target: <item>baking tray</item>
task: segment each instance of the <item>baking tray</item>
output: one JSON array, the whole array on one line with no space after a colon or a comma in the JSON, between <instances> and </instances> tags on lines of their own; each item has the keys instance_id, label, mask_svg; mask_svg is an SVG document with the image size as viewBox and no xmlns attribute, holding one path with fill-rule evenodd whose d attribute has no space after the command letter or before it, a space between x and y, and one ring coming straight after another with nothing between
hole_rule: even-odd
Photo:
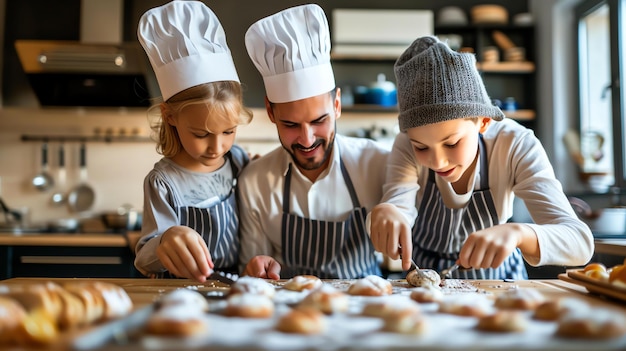
<instances>
[{"instance_id":1,"label":"baking tray","mask_svg":"<svg viewBox=\"0 0 626 351\"><path fill-rule=\"evenodd\" d=\"M565 273L559 274L558 278L565 281L583 286L590 292L622 301L622 302L626 302L626 288L621 287L613 284L589 277L582 272L582 270L569 270Z\"/></svg>"}]
</instances>

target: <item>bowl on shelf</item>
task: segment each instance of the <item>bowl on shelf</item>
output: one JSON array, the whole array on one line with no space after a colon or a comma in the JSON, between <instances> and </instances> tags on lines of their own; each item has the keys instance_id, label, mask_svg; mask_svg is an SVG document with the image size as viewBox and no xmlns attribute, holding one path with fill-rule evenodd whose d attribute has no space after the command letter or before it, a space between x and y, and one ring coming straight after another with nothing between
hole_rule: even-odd
<instances>
[{"instance_id":1,"label":"bowl on shelf","mask_svg":"<svg viewBox=\"0 0 626 351\"><path fill-rule=\"evenodd\" d=\"M453 26L458 25L467 25L468 21L467 17L464 11L460 8L456 6L445 6L439 10L437 17L437 24L441 26L449 25Z\"/></svg>"}]
</instances>

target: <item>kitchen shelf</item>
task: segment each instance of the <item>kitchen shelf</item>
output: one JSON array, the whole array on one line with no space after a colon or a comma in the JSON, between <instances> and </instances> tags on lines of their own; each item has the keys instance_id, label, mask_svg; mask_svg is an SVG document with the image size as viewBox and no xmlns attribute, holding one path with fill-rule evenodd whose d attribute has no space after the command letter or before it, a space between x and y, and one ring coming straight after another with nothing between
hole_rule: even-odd
<instances>
[{"instance_id":1,"label":"kitchen shelf","mask_svg":"<svg viewBox=\"0 0 626 351\"><path fill-rule=\"evenodd\" d=\"M489 73L535 73L535 67L534 62L524 61L522 62L498 62L494 63L486 62L477 63L477 68L481 71Z\"/></svg>"},{"instance_id":2,"label":"kitchen shelf","mask_svg":"<svg viewBox=\"0 0 626 351\"><path fill-rule=\"evenodd\" d=\"M534 120L536 115L534 110L517 110L513 111L503 110L503 112L507 118L508 118L520 121L529 121Z\"/></svg>"},{"instance_id":3,"label":"kitchen shelf","mask_svg":"<svg viewBox=\"0 0 626 351\"><path fill-rule=\"evenodd\" d=\"M103 142L107 143L118 142L148 142L153 143L154 141L150 137L129 135L130 136L116 135L94 135L90 136L72 135L22 135L21 140L25 142Z\"/></svg>"},{"instance_id":4,"label":"kitchen shelf","mask_svg":"<svg viewBox=\"0 0 626 351\"><path fill-rule=\"evenodd\" d=\"M347 106L342 104L342 112L372 112L374 113L381 112L398 113L398 105L390 106L385 106L373 104L354 104Z\"/></svg>"}]
</instances>

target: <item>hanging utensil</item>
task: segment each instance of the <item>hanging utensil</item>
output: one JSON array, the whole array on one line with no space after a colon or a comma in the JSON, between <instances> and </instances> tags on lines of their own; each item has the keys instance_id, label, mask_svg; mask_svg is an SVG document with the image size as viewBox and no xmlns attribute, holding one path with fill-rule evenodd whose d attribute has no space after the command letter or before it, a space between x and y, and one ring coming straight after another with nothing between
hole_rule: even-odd
<instances>
[{"instance_id":1,"label":"hanging utensil","mask_svg":"<svg viewBox=\"0 0 626 351\"><path fill-rule=\"evenodd\" d=\"M80 183L76 186L73 189L69 194L68 199L68 204L71 210L75 212L81 212L89 210L93 205L95 198L95 193L92 187L88 185L87 178L86 147L84 143L81 143L80 150Z\"/></svg>"},{"instance_id":2,"label":"hanging utensil","mask_svg":"<svg viewBox=\"0 0 626 351\"><path fill-rule=\"evenodd\" d=\"M37 190L41 191L47 191L52 188L54 184L54 180L48 171L48 147L47 142L43 142L41 149L41 168L40 173L33 178L32 183Z\"/></svg>"},{"instance_id":3,"label":"hanging utensil","mask_svg":"<svg viewBox=\"0 0 626 351\"><path fill-rule=\"evenodd\" d=\"M67 201L66 192L66 178L67 176L65 166L65 159L64 146L62 143L59 145L59 149L58 160L59 164L57 180L57 187L51 198L53 204L58 206L63 204Z\"/></svg>"}]
</instances>

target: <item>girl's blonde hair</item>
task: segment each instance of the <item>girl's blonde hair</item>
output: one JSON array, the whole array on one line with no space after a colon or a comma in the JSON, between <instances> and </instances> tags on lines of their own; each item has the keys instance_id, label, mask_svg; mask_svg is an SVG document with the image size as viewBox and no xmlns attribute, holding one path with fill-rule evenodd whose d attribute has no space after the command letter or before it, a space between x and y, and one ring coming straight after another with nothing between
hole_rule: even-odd
<instances>
[{"instance_id":1,"label":"girl's blonde hair","mask_svg":"<svg viewBox=\"0 0 626 351\"><path fill-rule=\"evenodd\" d=\"M221 119L225 122L240 125L249 124L253 116L252 111L243 105L243 96L241 84L234 81L217 81L191 87L176 94L166 101L152 106L149 110L149 115L153 117L150 122L150 126L153 132L153 137L157 143L156 148L157 152L166 157L171 157L177 154L182 148L176 129L167 122L168 114L175 118L186 106L194 104L206 104L210 118Z\"/></svg>"}]
</instances>

